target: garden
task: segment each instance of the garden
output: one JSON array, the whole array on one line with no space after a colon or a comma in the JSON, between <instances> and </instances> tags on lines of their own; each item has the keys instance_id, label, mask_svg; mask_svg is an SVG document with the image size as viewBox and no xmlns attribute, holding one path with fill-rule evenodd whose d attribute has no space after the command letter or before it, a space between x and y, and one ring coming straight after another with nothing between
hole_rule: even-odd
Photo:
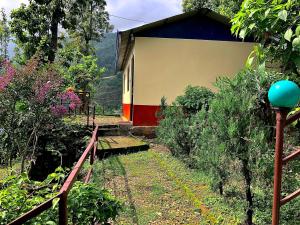
<instances>
[{"instance_id":1,"label":"garden","mask_svg":"<svg viewBox=\"0 0 300 225\"><path fill-rule=\"evenodd\" d=\"M213 92L205 87L188 86L183 94L177 97L175 102L170 102L162 96L160 110L157 114L159 125L156 129L156 139L134 139L135 145L151 146L148 151L112 156L103 159L94 157L99 146L108 149L112 148L106 139L98 142L98 133L86 127L84 116L75 117L76 110L85 113L91 101L80 93L91 93L92 98L97 95L97 86L106 70L97 63L95 44L102 40L103 35L113 30L104 0L60 1L41 1L33 0L11 11L10 18L2 9L0 19L0 224L8 224L41 204L50 201L51 207L24 224L58 224L61 213L61 190L78 160L87 159L87 153L92 152L91 161L84 164L68 194L67 202L68 210L66 223L71 224L231 224L259 225L270 224L272 219L274 155L276 128L275 111L268 98L268 90L278 80L288 80L300 85L300 3L296 0L267 0L221 1L183 0L184 12L206 7L231 18L232 33L240 39L253 38L257 42L244 68L232 78L219 78L214 84L217 90ZM285 197L300 187L300 162L294 161L284 167L282 192ZM300 220L300 198L282 206L280 225L298 225ZM299 147L300 121L295 121L285 132L284 150L287 155ZM16 44L16 50L13 59L8 56L9 42L13 39ZM289 110L289 116L298 113L300 109L297 105ZM90 171L94 171L90 182L82 182ZM110 123L117 123L118 119L109 116ZM106 118L102 117L95 123L101 123Z\"/></svg>"}]
</instances>

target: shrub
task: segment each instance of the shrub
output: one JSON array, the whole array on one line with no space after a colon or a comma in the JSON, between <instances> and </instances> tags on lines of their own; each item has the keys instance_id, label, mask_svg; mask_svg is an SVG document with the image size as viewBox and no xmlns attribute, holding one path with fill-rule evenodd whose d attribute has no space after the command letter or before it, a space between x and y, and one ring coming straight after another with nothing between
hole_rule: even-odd
<instances>
[{"instance_id":1,"label":"shrub","mask_svg":"<svg viewBox=\"0 0 300 225\"><path fill-rule=\"evenodd\" d=\"M54 65L41 65L39 58L33 58L24 66L17 68L7 61L2 63L2 70L0 70L0 127L2 131L0 135L0 156L5 159L6 163L11 165L12 159L18 157L22 159L21 168L23 173L25 161L29 157L34 161L38 141L41 136L53 128L56 124L61 122L61 117L67 113L68 106L71 109L80 103L78 96L74 93L69 91L65 93L64 81ZM60 105L62 101L66 102L67 106Z\"/></svg>"},{"instance_id":2,"label":"shrub","mask_svg":"<svg viewBox=\"0 0 300 225\"><path fill-rule=\"evenodd\" d=\"M267 99L267 93L271 84L278 80L286 78L283 74L258 70L245 69L232 78L219 78L215 85L219 89L213 98L209 95L204 95L209 97L209 107L191 111L178 107L173 106L165 110L164 118L157 129L159 140L171 148L173 154L196 168L200 169L210 175L213 179L212 187L217 190L227 198L245 201L245 220L247 224L266 224L270 223L271 213L273 173L275 134L275 115ZM284 174L283 193L290 193L300 185L298 178L300 169L297 163L288 166ZM299 127L288 128L286 138L286 151L291 151L293 146L299 145ZM289 218L287 214L300 215L296 209L300 202L295 200L295 203L281 209L286 213L282 218L282 224L296 224L296 220ZM179 102L184 102L182 95ZM197 105L198 103L189 103L189 105ZM196 101L203 102L203 98ZM183 111L192 112L191 114Z\"/></svg>"},{"instance_id":3,"label":"shrub","mask_svg":"<svg viewBox=\"0 0 300 225\"><path fill-rule=\"evenodd\" d=\"M26 173L19 175L15 175L8 177L0 182L0 224L6 224L17 218L17 217L30 210L49 199L57 195L65 177L65 172L62 168L58 168L54 173L49 174L47 178L42 182L33 181L29 179ZM106 189L100 189L94 184L84 184L81 182L76 182L70 192L68 198L68 208L69 224L93 224L98 223L103 224L115 219L121 209L121 205ZM53 207L43 213L25 224L58 224L58 199L55 198Z\"/></svg>"},{"instance_id":4,"label":"shrub","mask_svg":"<svg viewBox=\"0 0 300 225\"><path fill-rule=\"evenodd\" d=\"M173 155L178 156L184 157L189 155L193 147L192 145L192 141L190 137L190 127L192 118L187 118L184 113L182 109L176 106L170 106L165 109L163 113L164 117L161 121L157 129L157 136L159 141L169 147Z\"/></svg>"},{"instance_id":5,"label":"shrub","mask_svg":"<svg viewBox=\"0 0 300 225\"><path fill-rule=\"evenodd\" d=\"M115 220L118 214L121 209L121 204L111 195L109 191L100 189L98 185L92 184L84 184L81 182L76 182L70 193L70 197L68 199L68 203L70 216L69 217L73 225L74 224L99 224L107 223L111 220Z\"/></svg>"},{"instance_id":6,"label":"shrub","mask_svg":"<svg viewBox=\"0 0 300 225\"><path fill-rule=\"evenodd\" d=\"M182 107L185 113L190 114L194 114L201 110L203 107L207 110L209 105L209 101L213 98L214 95L213 92L208 89L204 87L194 86L196 87L188 86L185 90L185 91L184 95L180 96L177 97L175 103L176 101L176 105L178 105Z\"/></svg>"},{"instance_id":7,"label":"shrub","mask_svg":"<svg viewBox=\"0 0 300 225\"><path fill-rule=\"evenodd\" d=\"M213 96L213 93L209 89L201 87L197 87L188 86L185 91L184 95L177 97L175 101L172 106L166 106L165 102L165 98L162 99L163 106L160 114L161 120L157 129L157 136L159 137L159 141L163 143L170 148L173 155L182 156L182 155L189 156L194 147L196 139L193 136L193 132L191 131L191 127L194 122L195 114L202 109L207 110L209 103Z\"/></svg>"}]
</instances>

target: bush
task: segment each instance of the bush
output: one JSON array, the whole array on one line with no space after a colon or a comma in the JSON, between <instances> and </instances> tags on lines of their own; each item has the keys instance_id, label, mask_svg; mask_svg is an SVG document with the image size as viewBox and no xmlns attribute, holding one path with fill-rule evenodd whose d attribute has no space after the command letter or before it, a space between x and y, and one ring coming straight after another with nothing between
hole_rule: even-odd
<instances>
[{"instance_id":1,"label":"bush","mask_svg":"<svg viewBox=\"0 0 300 225\"><path fill-rule=\"evenodd\" d=\"M201 110L203 108L207 110L209 105L209 101L213 98L214 95L213 92L206 88L197 86L193 87L192 86L188 86L185 90L185 91L184 95L180 96L177 97L175 103L176 101L176 105L178 105L182 107L184 112L188 114L194 114Z\"/></svg>"},{"instance_id":2,"label":"bush","mask_svg":"<svg viewBox=\"0 0 300 225\"><path fill-rule=\"evenodd\" d=\"M213 93L209 89L201 87L197 87L188 86L185 91L184 95L177 97L175 101L172 106L166 106L165 102L166 102L165 98L162 99L163 107L161 107L160 118L161 118L160 123L157 129L157 134L159 141L163 143L170 148L173 155L182 156L182 155L189 156L194 148L195 142L194 134L191 130L191 126L193 125L196 113L202 109L207 110L209 103L213 96Z\"/></svg>"},{"instance_id":3,"label":"bush","mask_svg":"<svg viewBox=\"0 0 300 225\"><path fill-rule=\"evenodd\" d=\"M121 204L111 195L109 191L100 189L98 185L92 184L84 184L81 182L76 182L70 193L70 197L68 198L69 216L72 224L100 224L106 223L110 220L115 220L117 215L121 209Z\"/></svg>"},{"instance_id":4,"label":"bush","mask_svg":"<svg viewBox=\"0 0 300 225\"><path fill-rule=\"evenodd\" d=\"M161 121L157 129L157 136L159 141L169 147L173 155L178 156L184 157L189 155L193 147L193 145L190 134L190 126L193 119L189 117L189 118L185 116L182 109L176 106L172 106L166 108L163 113L164 117Z\"/></svg>"},{"instance_id":5,"label":"bush","mask_svg":"<svg viewBox=\"0 0 300 225\"><path fill-rule=\"evenodd\" d=\"M65 178L65 172L62 168L58 168L54 173L49 174L47 178L42 182L33 181L29 179L26 173L19 175L13 175L0 182L0 224L7 224L21 215L49 199L57 195L60 188ZM121 209L121 205L106 189L99 189L95 184L84 184L81 182L76 182L70 192L68 198L68 208L69 224L93 224L98 223L103 224L115 219ZM54 201L54 206L40 215L25 224L58 224L58 199Z\"/></svg>"},{"instance_id":6,"label":"bush","mask_svg":"<svg viewBox=\"0 0 300 225\"><path fill-rule=\"evenodd\" d=\"M38 143L40 136L47 135L56 124L61 122L62 116L66 115L69 109L74 110L76 105L80 104L80 99L73 91L65 91L64 80L54 64L48 65L41 65L41 60L37 57L31 60L24 66L16 68L10 62L6 61L1 64L2 68L0 71L0 127L2 130L0 136L0 156L6 164L12 166L12 160L17 157L21 157L21 172L25 170L24 166L27 159L34 161Z\"/></svg>"},{"instance_id":7,"label":"bush","mask_svg":"<svg viewBox=\"0 0 300 225\"><path fill-rule=\"evenodd\" d=\"M274 112L271 108L267 98L267 92L272 83L286 77L278 73L247 69L237 74L233 79L225 78L220 78L215 85L219 90L212 98L211 94L206 95L197 94L193 97L189 97L191 92L185 96L180 96L174 104L166 110L157 130L159 140L170 148L173 154L193 166L206 172L213 178L212 188L217 190L227 198L244 200L245 206L245 222L252 225L252 221L257 224L269 224L271 216L272 191L275 135L275 117ZM297 164L291 164L284 174L283 193L290 193L299 187L300 183L298 179L300 169ZM282 216L282 224L296 224L297 219L292 219L287 216L288 214L299 216L297 209L300 203L299 199L292 204L281 209L287 214ZM299 128L293 127L287 131L286 140L286 150L291 151L293 146L299 145ZM187 106L199 105L199 102L208 102L208 107L191 107L186 109L174 106L183 105L188 102ZM184 101L185 97L196 103ZM201 96L198 100L196 96Z\"/></svg>"}]
</instances>

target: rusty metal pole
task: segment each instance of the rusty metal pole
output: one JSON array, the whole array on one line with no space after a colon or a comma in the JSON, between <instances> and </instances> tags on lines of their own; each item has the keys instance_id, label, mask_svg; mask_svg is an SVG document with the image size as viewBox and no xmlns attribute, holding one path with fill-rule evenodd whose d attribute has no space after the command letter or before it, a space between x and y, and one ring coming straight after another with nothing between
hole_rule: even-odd
<instances>
[{"instance_id":1,"label":"rusty metal pole","mask_svg":"<svg viewBox=\"0 0 300 225\"><path fill-rule=\"evenodd\" d=\"M94 145L90 155L90 165L93 165L94 164L95 152L95 143L94 141Z\"/></svg>"},{"instance_id":2,"label":"rusty metal pole","mask_svg":"<svg viewBox=\"0 0 300 225\"><path fill-rule=\"evenodd\" d=\"M87 127L89 127L90 111L90 107L88 105L87 110Z\"/></svg>"},{"instance_id":3,"label":"rusty metal pole","mask_svg":"<svg viewBox=\"0 0 300 225\"><path fill-rule=\"evenodd\" d=\"M284 129L286 121L288 111L284 108L279 108L277 109L276 110L276 140L275 151L274 172L274 188L273 199L272 220L272 225L279 225L280 217L280 213L281 189L282 181L283 159L283 149L284 133Z\"/></svg>"},{"instance_id":4,"label":"rusty metal pole","mask_svg":"<svg viewBox=\"0 0 300 225\"><path fill-rule=\"evenodd\" d=\"M68 192L64 191L61 196L60 198L59 205L59 225L67 225L68 223L68 217L67 213L68 215L67 204L67 193Z\"/></svg>"},{"instance_id":5,"label":"rusty metal pole","mask_svg":"<svg viewBox=\"0 0 300 225\"><path fill-rule=\"evenodd\" d=\"M93 131L95 128L95 122L96 110L96 106L94 106L93 109Z\"/></svg>"}]
</instances>

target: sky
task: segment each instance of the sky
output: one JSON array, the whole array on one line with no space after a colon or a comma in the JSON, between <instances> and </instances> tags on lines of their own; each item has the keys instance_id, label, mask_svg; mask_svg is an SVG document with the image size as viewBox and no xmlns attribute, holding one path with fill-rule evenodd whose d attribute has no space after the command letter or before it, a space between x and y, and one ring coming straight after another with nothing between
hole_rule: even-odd
<instances>
[{"instance_id":1,"label":"sky","mask_svg":"<svg viewBox=\"0 0 300 225\"><path fill-rule=\"evenodd\" d=\"M181 4L182 0L107 0L107 9L110 15L111 22L114 26L116 30L120 30L120 31L128 29L168 17L182 13ZM0 0L0 8L4 8L9 13L13 8L17 8L21 3L27 3L29 0ZM122 19L117 17L121 17L129 19L129 20ZM135 19L137 21L131 21Z\"/></svg>"}]
</instances>

